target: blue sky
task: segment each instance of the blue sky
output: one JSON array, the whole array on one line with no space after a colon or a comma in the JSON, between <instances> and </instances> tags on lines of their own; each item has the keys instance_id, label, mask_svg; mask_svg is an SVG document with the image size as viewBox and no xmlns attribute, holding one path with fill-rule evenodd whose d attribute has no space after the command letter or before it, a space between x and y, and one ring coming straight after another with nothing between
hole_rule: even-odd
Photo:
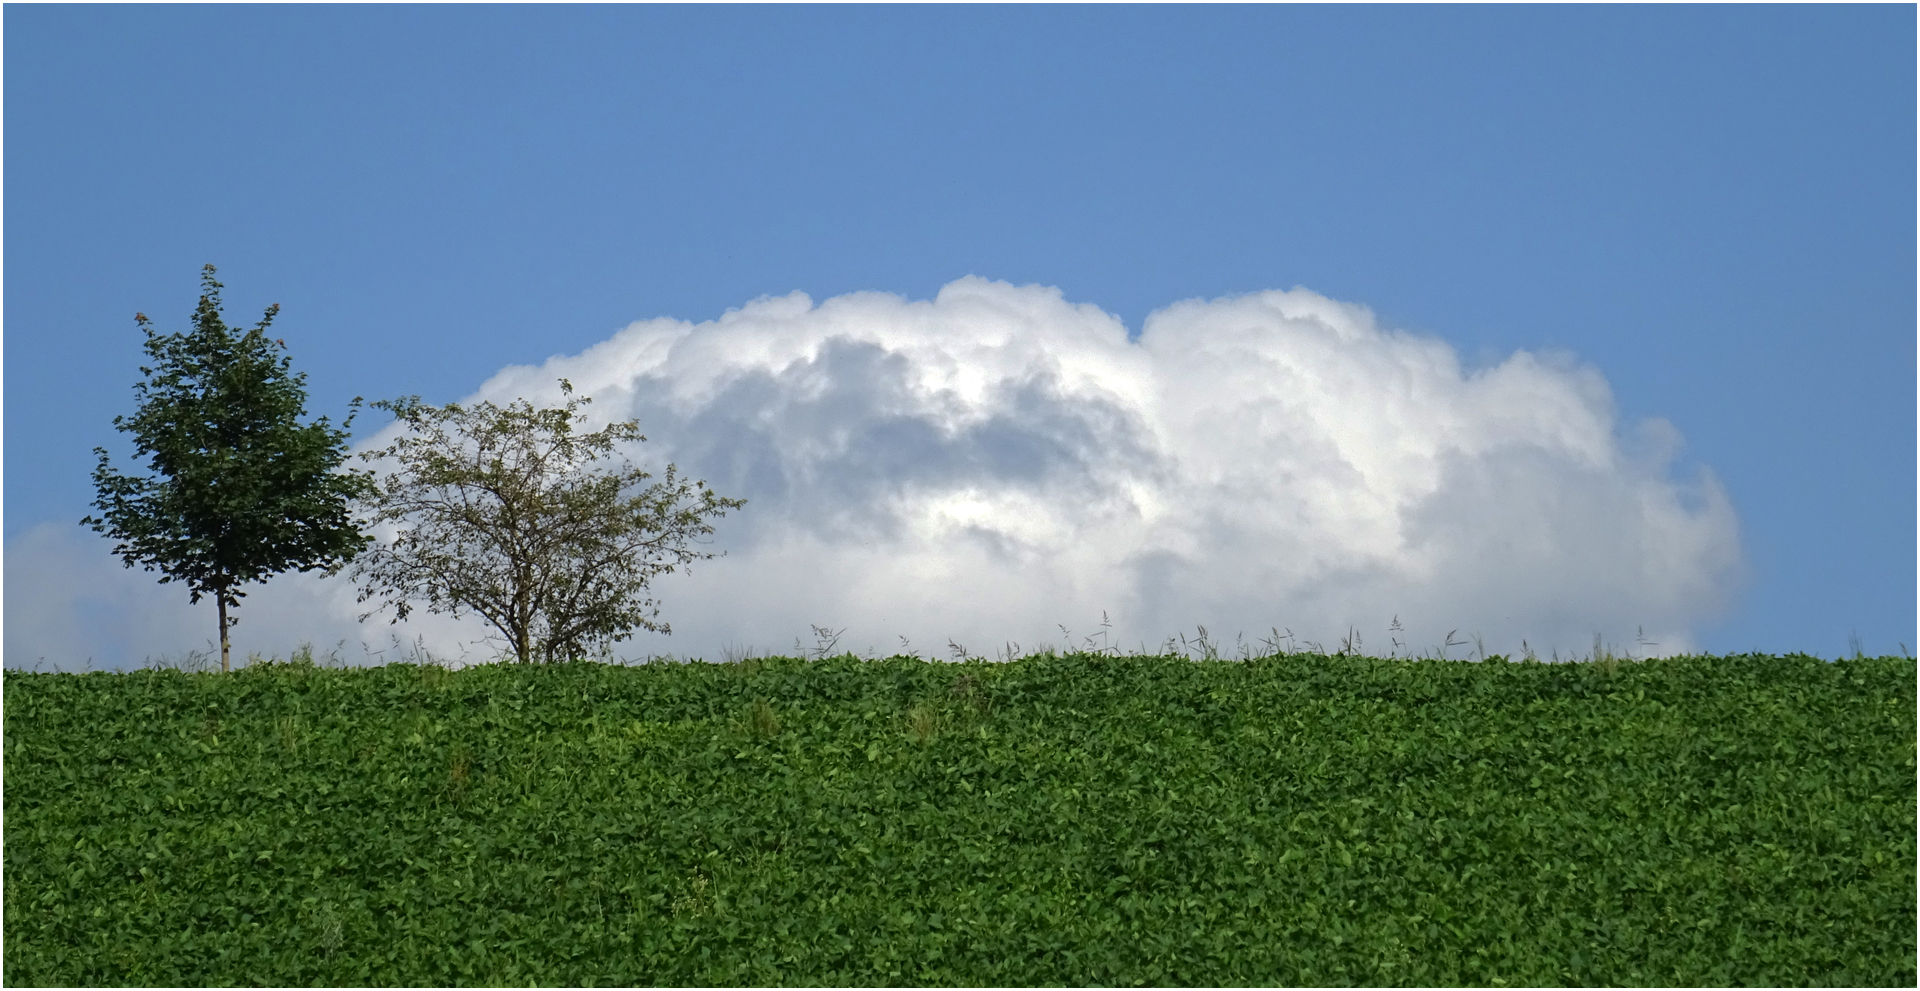
<instances>
[{"instance_id":1,"label":"blue sky","mask_svg":"<svg viewBox=\"0 0 1920 991\"><path fill-rule=\"evenodd\" d=\"M1874 653L1915 646L1915 15L1912 7L1411 8L8 7L5 12L5 514L9 628L20 582L21 539L51 524L74 531L61 553L99 554L72 523L89 510L91 447L119 445L110 418L130 410L139 352L136 309L177 330L191 311L199 265L219 264L232 322L250 322L271 301L317 412L340 413L353 395L461 399L507 367L585 351L638 319L711 320L756 298L804 291L814 302L869 289L921 301L962 276L1057 288L1068 302L1096 305L1139 335L1149 314L1182 300L1298 288L1371 309L1380 326L1447 341L1470 372L1527 352L1567 352L1605 378L1625 436L1642 418L1661 417L1685 437L1672 477L1711 469L1737 517L1741 572L1726 605L1691 618L1693 641L1713 651L1842 653L1852 632Z\"/></svg>"}]
</instances>

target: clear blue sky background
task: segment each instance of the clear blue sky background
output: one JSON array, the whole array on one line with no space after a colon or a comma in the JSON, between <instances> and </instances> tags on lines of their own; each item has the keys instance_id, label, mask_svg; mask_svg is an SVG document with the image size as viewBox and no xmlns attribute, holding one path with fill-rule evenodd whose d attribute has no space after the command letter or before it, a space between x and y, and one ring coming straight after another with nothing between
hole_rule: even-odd
<instances>
[{"instance_id":1,"label":"clear blue sky background","mask_svg":"<svg viewBox=\"0 0 1920 991\"><path fill-rule=\"evenodd\" d=\"M5 10L5 534L87 513L92 446L117 443L110 417L131 411L143 309L169 330L185 327L201 263L220 265L232 322L250 322L271 301L319 412L340 413L353 395L460 398L501 367L585 348L639 317L709 318L762 294L879 289L922 298L961 274L1052 285L1138 325L1149 311L1183 298L1299 286L1373 307L1387 324L1442 337L1486 364L1518 349L1570 349L1608 376L1624 420L1666 416L1687 436L1687 459L1717 471L1740 513L1752 580L1732 614L1701 634L1709 649L1840 653L1855 630L1871 652L1915 646L1915 9L1910 6L1786 8L478 8L9 6Z\"/></svg>"}]
</instances>

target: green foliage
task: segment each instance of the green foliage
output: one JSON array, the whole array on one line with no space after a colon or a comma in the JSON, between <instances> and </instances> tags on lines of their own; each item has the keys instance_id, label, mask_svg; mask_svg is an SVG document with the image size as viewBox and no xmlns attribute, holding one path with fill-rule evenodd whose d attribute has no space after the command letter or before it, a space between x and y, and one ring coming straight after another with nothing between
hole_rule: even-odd
<instances>
[{"instance_id":1,"label":"green foliage","mask_svg":"<svg viewBox=\"0 0 1920 991\"><path fill-rule=\"evenodd\" d=\"M433 612L474 612L500 632L516 659L550 661L588 655L641 629L671 632L646 592L653 578L712 555L688 546L714 530L708 521L745 502L717 496L701 481L682 480L670 463L662 480L645 486L651 475L623 461L611 470L601 467L619 443L643 441L635 421L616 422L591 433L575 433L589 398L571 398L560 408L534 408L531 403L430 406L415 397L372 404L393 413L406 429L389 447L362 457L398 464L369 497L374 524L393 524L398 531L390 542L376 542L355 566L362 602L377 598L394 609L396 623L420 600Z\"/></svg>"},{"instance_id":2,"label":"green foliage","mask_svg":"<svg viewBox=\"0 0 1920 991\"><path fill-rule=\"evenodd\" d=\"M152 475L126 475L112 468L107 451L96 447L95 507L103 514L80 522L114 538L125 564L162 572L160 582L183 581L194 604L207 594L217 600L222 669L228 669L228 612L245 594L242 586L288 570L333 569L351 558L367 541L350 517L350 502L369 489L366 477L337 470L346 458L346 430L333 428L325 417L304 425L305 375L293 373L282 342L266 336L279 305L270 306L256 328L238 334L224 324L214 266L206 265L192 331L160 335L145 314L135 314L153 366L139 369L146 380L135 386L141 405L133 417L114 417L115 428L133 436L137 457L147 458Z\"/></svg>"},{"instance_id":3,"label":"green foliage","mask_svg":"<svg viewBox=\"0 0 1920 991\"><path fill-rule=\"evenodd\" d=\"M1078 655L1006 663L757 659L751 664L330 668L271 663L225 678L174 671L5 675L5 983L16 985L994 984L999 985L1913 985L1915 978L1915 662L1750 656L1565 665L1297 656L1234 662Z\"/></svg>"}]
</instances>

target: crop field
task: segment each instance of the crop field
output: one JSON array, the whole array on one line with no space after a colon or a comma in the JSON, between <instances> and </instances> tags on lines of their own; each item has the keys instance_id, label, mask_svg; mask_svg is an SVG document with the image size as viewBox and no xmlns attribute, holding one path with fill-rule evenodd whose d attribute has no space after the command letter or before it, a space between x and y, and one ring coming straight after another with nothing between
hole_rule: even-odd
<instances>
[{"instance_id":1,"label":"crop field","mask_svg":"<svg viewBox=\"0 0 1920 991\"><path fill-rule=\"evenodd\" d=\"M5 675L4 976L7 985L402 984L1906 985L1916 983L1915 661L1903 658L1714 657L1566 664L1277 656L1235 661L1077 654L992 663L838 658L702 664L334 668L263 663L227 676L171 671Z\"/></svg>"}]
</instances>

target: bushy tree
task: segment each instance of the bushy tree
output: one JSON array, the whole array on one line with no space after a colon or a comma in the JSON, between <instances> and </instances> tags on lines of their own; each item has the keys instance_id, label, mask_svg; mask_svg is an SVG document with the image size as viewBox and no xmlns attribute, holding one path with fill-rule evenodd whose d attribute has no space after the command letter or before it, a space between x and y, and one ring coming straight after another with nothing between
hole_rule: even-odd
<instances>
[{"instance_id":1,"label":"bushy tree","mask_svg":"<svg viewBox=\"0 0 1920 991\"><path fill-rule=\"evenodd\" d=\"M360 601L379 600L394 611L395 623L408 616L416 601L435 613L476 614L498 631L518 661L568 660L629 637L634 628L671 633L647 591L653 578L714 554L689 546L714 531L711 522L745 501L719 497L701 481L684 481L670 463L659 482L621 457L612 465L618 443L644 441L636 421L615 422L594 432L578 432L586 403L563 378L564 406L538 409L529 402L427 405L417 397L373 403L394 415L404 430L388 447L362 456L391 466L369 500L370 522L394 527L392 540L375 542L356 562L354 576L361 584Z\"/></svg>"},{"instance_id":2,"label":"bushy tree","mask_svg":"<svg viewBox=\"0 0 1920 991\"><path fill-rule=\"evenodd\" d=\"M163 572L159 582L184 581L192 603L210 595L217 604L222 671L229 670L230 612L244 595L242 586L287 570L338 569L368 541L350 517L352 501L371 490L368 477L340 469L347 456L346 438L353 414L337 429L324 417L305 424L305 375L292 373L284 342L266 336L279 307L270 305L259 325L241 334L223 324L216 268L209 264L202 271L202 290L189 332L160 334L144 314L135 314L153 366L139 368L146 381L135 384L140 406L132 417L114 417L114 427L133 436L137 458L147 458L151 475L125 475L114 469L104 448L95 448L96 515L80 522L119 541L114 550L127 565Z\"/></svg>"}]
</instances>

